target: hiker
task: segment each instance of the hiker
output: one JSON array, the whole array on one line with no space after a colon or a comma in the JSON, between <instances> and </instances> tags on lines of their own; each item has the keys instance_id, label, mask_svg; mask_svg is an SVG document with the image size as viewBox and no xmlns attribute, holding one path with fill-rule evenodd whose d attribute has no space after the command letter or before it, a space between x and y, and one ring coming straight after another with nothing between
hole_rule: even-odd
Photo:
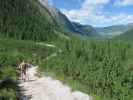
<instances>
[{"instance_id":1,"label":"hiker","mask_svg":"<svg viewBox=\"0 0 133 100\"><path fill-rule=\"evenodd\" d=\"M28 77L28 72L27 74L28 70L28 62L27 64L24 60L19 66L20 71L21 75L21 79L25 81L26 81L26 80Z\"/></svg>"}]
</instances>

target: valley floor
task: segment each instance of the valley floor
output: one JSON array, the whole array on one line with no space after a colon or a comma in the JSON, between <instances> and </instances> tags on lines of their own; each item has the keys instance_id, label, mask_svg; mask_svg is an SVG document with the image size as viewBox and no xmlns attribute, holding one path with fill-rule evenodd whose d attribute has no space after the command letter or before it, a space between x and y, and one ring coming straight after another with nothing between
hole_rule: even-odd
<instances>
[{"instance_id":1,"label":"valley floor","mask_svg":"<svg viewBox=\"0 0 133 100\"><path fill-rule=\"evenodd\" d=\"M30 81L24 82L21 81L19 86L23 89L22 93L23 92L25 96L22 100L28 100L26 99L31 100L92 100L92 98L86 94L83 93L79 91L76 91L72 92L70 87L67 86L62 83L61 81L52 79L51 77L45 76L41 78L40 78L36 76L37 72L37 66L29 68L28 72L29 80Z\"/></svg>"}]
</instances>

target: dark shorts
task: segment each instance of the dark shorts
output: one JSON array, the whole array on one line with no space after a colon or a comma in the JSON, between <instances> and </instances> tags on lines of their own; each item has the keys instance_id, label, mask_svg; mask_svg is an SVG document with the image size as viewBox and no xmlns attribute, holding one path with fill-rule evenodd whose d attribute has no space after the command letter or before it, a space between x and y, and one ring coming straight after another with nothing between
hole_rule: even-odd
<instances>
[{"instance_id":1,"label":"dark shorts","mask_svg":"<svg viewBox=\"0 0 133 100\"><path fill-rule=\"evenodd\" d=\"M26 75L26 70L25 70L20 71Z\"/></svg>"}]
</instances>

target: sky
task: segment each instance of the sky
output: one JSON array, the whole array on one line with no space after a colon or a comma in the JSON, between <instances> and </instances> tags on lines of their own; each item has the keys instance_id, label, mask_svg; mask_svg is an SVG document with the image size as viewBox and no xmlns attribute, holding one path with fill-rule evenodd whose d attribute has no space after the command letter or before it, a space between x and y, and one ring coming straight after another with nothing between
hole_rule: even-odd
<instances>
[{"instance_id":1,"label":"sky","mask_svg":"<svg viewBox=\"0 0 133 100\"><path fill-rule=\"evenodd\" d=\"M99 27L108 26L114 25L123 24L133 23L133 0L49 0L49 4L55 6L57 8L63 13L72 21L78 22L82 24L86 24L95 26Z\"/></svg>"}]
</instances>

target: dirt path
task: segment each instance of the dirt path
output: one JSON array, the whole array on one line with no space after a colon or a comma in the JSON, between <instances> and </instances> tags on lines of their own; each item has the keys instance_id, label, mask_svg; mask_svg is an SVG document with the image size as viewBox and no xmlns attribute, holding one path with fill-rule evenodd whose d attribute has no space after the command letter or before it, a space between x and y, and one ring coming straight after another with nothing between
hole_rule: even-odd
<instances>
[{"instance_id":1,"label":"dirt path","mask_svg":"<svg viewBox=\"0 0 133 100\"><path fill-rule=\"evenodd\" d=\"M45 46L53 48L56 48L56 46L51 44L49 44L42 42L36 42L36 45Z\"/></svg>"},{"instance_id":2,"label":"dirt path","mask_svg":"<svg viewBox=\"0 0 133 100\"><path fill-rule=\"evenodd\" d=\"M83 93L79 91L76 91L72 92L70 87L69 87L65 85L60 81L58 80L54 80L53 78L46 76L42 76L44 77L40 78L36 76L37 72L37 70L38 66L34 66L28 69L28 71L29 81L25 82L21 81L19 85L22 89L22 92L24 95L21 100L92 100L92 98L88 96L89 95ZM52 54L45 59L45 60L49 60L54 57L58 55L56 52ZM48 44L49 45L45 44L45 46L56 47L56 46ZM63 51L59 49L60 54ZM40 44L43 45L44 45L44 43Z\"/></svg>"},{"instance_id":3,"label":"dirt path","mask_svg":"<svg viewBox=\"0 0 133 100\"><path fill-rule=\"evenodd\" d=\"M21 82L19 86L24 89L22 90L24 91L22 91L27 98L23 98L23 100L93 100L88 95L83 93L79 91L72 92L70 88L62 83L61 81L55 80L50 77L46 76L42 77L43 78L39 78L36 76L37 70L37 66L31 68L29 68L28 72L29 78L30 80L26 82Z\"/></svg>"}]
</instances>

